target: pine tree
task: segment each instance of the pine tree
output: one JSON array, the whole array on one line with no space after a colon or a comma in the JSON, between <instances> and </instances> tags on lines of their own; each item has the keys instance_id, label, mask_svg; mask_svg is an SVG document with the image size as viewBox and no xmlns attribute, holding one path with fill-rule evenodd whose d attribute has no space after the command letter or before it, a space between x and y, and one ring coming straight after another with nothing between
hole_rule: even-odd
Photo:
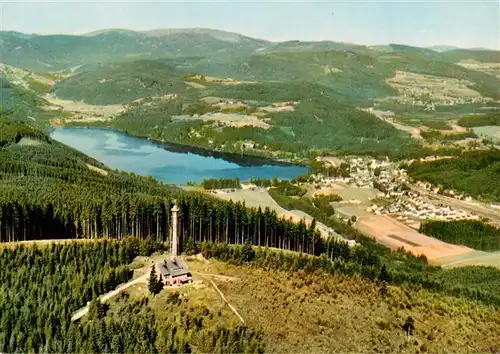
<instances>
[{"instance_id":1,"label":"pine tree","mask_svg":"<svg viewBox=\"0 0 500 354\"><path fill-rule=\"evenodd\" d=\"M100 299L96 297L90 302L89 306L88 315L90 320L97 320L103 318L105 315L105 310L103 306L100 301Z\"/></svg>"},{"instance_id":2,"label":"pine tree","mask_svg":"<svg viewBox=\"0 0 500 354\"><path fill-rule=\"evenodd\" d=\"M149 292L154 295L158 294L159 293L161 289L159 289L157 276L156 275L155 266L154 264L151 268L151 269L148 286Z\"/></svg>"},{"instance_id":3,"label":"pine tree","mask_svg":"<svg viewBox=\"0 0 500 354\"><path fill-rule=\"evenodd\" d=\"M381 282L390 282L390 275L386 268L386 266L384 263L381 269L378 278L378 280Z\"/></svg>"},{"instance_id":4,"label":"pine tree","mask_svg":"<svg viewBox=\"0 0 500 354\"><path fill-rule=\"evenodd\" d=\"M162 276L161 273L156 284L157 288L157 293L161 292L161 289L162 291L164 285L164 281Z\"/></svg>"}]
</instances>

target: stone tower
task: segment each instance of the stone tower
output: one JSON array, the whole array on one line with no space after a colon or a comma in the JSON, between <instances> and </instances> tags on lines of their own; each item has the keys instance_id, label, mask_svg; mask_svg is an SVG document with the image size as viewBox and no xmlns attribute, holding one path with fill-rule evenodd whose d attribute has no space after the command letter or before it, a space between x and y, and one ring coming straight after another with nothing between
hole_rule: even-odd
<instances>
[{"instance_id":1,"label":"stone tower","mask_svg":"<svg viewBox=\"0 0 500 354\"><path fill-rule=\"evenodd\" d=\"M171 254L172 258L177 257L178 249L178 213L179 209L177 203L177 201L174 201L174 205L171 210L172 212L172 229L171 250Z\"/></svg>"}]
</instances>

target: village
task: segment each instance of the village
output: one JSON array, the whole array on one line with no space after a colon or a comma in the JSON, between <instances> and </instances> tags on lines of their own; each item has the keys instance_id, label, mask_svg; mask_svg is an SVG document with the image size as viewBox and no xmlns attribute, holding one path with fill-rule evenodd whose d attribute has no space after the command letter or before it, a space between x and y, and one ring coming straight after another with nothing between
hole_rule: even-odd
<instances>
[{"instance_id":1,"label":"village","mask_svg":"<svg viewBox=\"0 0 500 354\"><path fill-rule=\"evenodd\" d=\"M313 176L316 185L320 186L320 190L338 189L338 195L343 196L342 190L359 188L359 198L350 198L341 202L333 203L336 208L340 217L346 218L365 215L365 212L377 215L388 214L394 215L397 219L412 224L413 221L421 221L426 219L445 220L479 219L479 215L431 201L415 189L411 188L412 184L406 170L386 160L378 160L367 157L352 156L342 160L329 158L324 161L338 167L342 163L349 165L349 177L329 177L319 174ZM415 186L437 194L445 195L460 200L471 201L472 197L450 190L444 190L437 187L433 187L430 183L417 181ZM348 204L359 207L348 209L352 214L342 212ZM370 191L370 193L363 193L363 190ZM432 160L432 156L424 160Z\"/></svg>"}]
</instances>

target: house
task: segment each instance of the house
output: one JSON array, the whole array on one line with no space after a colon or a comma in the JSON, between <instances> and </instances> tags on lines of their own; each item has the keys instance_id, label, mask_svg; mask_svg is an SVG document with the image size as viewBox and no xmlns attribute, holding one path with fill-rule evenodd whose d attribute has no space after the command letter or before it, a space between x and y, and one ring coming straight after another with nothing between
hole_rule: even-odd
<instances>
[{"instance_id":1,"label":"house","mask_svg":"<svg viewBox=\"0 0 500 354\"><path fill-rule=\"evenodd\" d=\"M192 275L182 261L177 257L175 257L171 260L165 260L164 262L160 262L155 265L156 272L158 279L161 275L165 286L169 286L178 285L189 283L192 281Z\"/></svg>"}]
</instances>

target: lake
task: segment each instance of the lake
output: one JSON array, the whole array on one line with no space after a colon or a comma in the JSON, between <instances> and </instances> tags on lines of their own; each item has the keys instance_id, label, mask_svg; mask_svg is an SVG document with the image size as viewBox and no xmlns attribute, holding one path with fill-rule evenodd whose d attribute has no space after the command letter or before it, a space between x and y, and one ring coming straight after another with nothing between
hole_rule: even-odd
<instances>
[{"instance_id":1,"label":"lake","mask_svg":"<svg viewBox=\"0 0 500 354\"><path fill-rule=\"evenodd\" d=\"M302 166L280 163L265 159L235 155L222 154L184 146L168 144L160 144L114 131L103 129L69 128L56 128L51 135L53 139L72 147L101 162L112 168L147 176L151 176L166 183L177 184L185 184L189 181L199 182L207 178L239 178L242 182L254 178L271 178L275 176L281 179L290 179L307 172L307 168Z\"/></svg>"}]
</instances>

